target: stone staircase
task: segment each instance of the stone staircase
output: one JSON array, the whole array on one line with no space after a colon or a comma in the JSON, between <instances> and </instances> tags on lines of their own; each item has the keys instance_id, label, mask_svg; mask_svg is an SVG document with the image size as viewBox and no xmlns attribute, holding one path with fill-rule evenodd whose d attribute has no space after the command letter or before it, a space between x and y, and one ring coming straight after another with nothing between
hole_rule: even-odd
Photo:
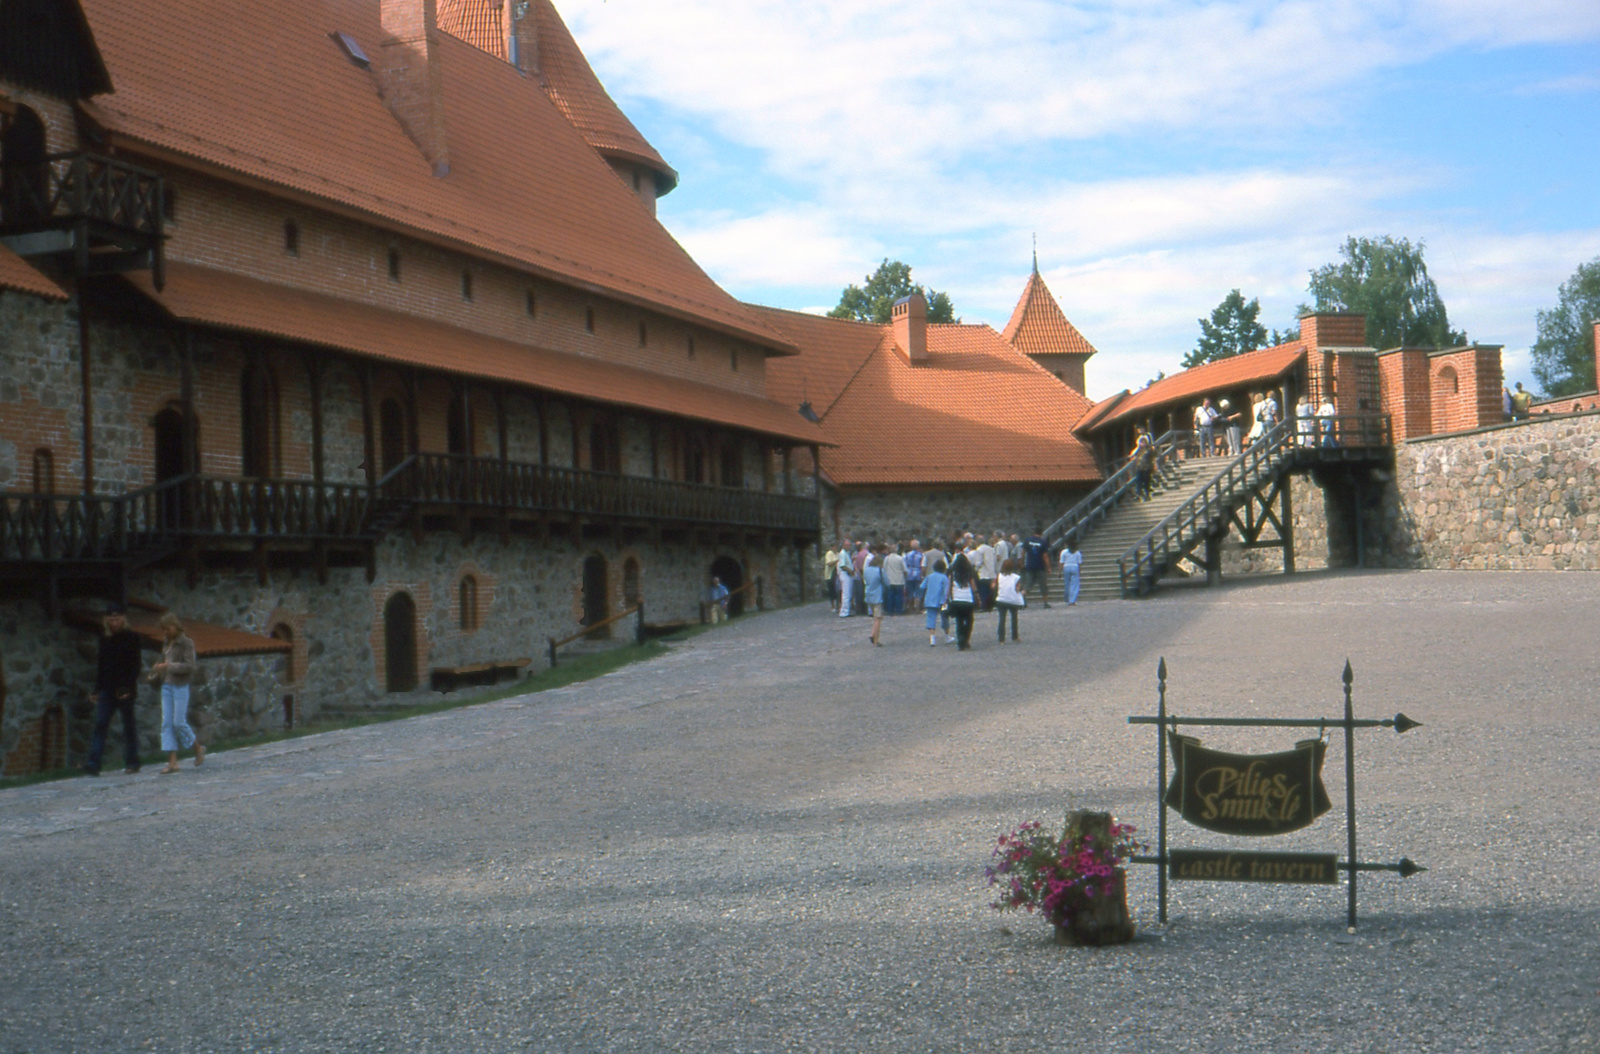
<instances>
[{"instance_id":1,"label":"stone staircase","mask_svg":"<svg viewBox=\"0 0 1600 1054\"><path fill-rule=\"evenodd\" d=\"M1180 461L1153 481L1153 498L1148 502L1124 500L1106 520L1088 533L1081 547L1083 558L1080 600L1114 599L1121 596L1119 558L1154 526L1177 508L1197 489L1210 480L1225 463L1222 458ZM1059 571L1051 574L1052 604L1062 596Z\"/></svg>"}]
</instances>

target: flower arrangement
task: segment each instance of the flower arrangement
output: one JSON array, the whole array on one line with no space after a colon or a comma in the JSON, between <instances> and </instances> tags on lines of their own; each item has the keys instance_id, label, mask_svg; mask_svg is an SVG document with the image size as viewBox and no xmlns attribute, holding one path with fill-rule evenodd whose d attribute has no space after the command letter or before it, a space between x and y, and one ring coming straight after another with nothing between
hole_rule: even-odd
<instances>
[{"instance_id":1,"label":"flower arrangement","mask_svg":"<svg viewBox=\"0 0 1600 1054\"><path fill-rule=\"evenodd\" d=\"M1039 821L1029 821L998 837L985 873L989 886L999 891L991 906L1001 912L1019 910L1038 913L1062 930L1082 929L1080 916L1104 914L1106 900L1114 898L1121 902L1124 892L1122 865L1137 852L1148 851L1148 846L1135 839L1136 828L1131 824L1119 823L1105 813L1070 812L1059 837L1047 832ZM1101 910L1096 913L1096 900L1101 901ZM1125 904L1119 910L1126 919Z\"/></svg>"}]
</instances>

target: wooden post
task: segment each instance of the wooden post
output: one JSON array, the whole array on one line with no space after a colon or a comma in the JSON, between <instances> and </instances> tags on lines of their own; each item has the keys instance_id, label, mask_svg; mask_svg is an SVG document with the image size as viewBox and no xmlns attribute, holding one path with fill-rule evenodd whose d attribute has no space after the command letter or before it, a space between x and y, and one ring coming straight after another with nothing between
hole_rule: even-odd
<instances>
[{"instance_id":1,"label":"wooden post","mask_svg":"<svg viewBox=\"0 0 1600 1054\"><path fill-rule=\"evenodd\" d=\"M1205 560L1207 575L1207 586L1213 586L1221 584L1220 551L1221 536L1215 533L1207 534L1205 542Z\"/></svg>"},{"instance_id":2,"label":"wooden post","mask_svg":"<svg viewBox=\"0 0 1600 1054\"><path fill-rule=\"evenodd\" d=\"M82 491L87 496L94 494L93 404L91 376L91 344L86 313L85 284L81 271L77 286L78 302L78 315L81 369L81 401L82 423L81 435L82 457Z\"/></svg>"},{"instance_id":3,"label":"wooden post","mask_svg":"<svg viewBox=\"0 0 1600 1054\"><path fill-rule=\"evenodd\" d=\"M363 434L363 453L365 473L368 486L372 487L377 481L376 447L374 431L373 380L373 369L370 363L362 363L359 370L360 393L362 404Z\"/></svg>"},{"instance_id":4,"label":"wooden post","mask_svg":"<svg viewBox=\"0 0 1600 1054\"><path fill-rule=\"evenodd\" d=\"M323 382L324 372L320 357L308 354L303 360L307 370L311 408L312 462L313 479L319 485L318 500L319 506L322 498L320 487L325 478L324 424L323 415Z\"/></svg>"},{"instance_id":5,"label":"wooden post","mask_svg":"<svg viewBox=\"0 0 1600 1054\"><path fill-rule=\"evenodd\" d=\"M1294 525L1291 492L1292 477L1286 473L1283 477L1280 492L1280 521L1283 549L1284 573L1290 575L1295 573Z\"/></svg>"},{"instance_id":6,"label":"wooden post","mask_svg":"<svg viewBox=\"0 0 1600 1054\"><path fill-rule=\"evenodd\" d=\"M548 402L542 392L536 398L536 406L539 423L539 442L540 462L541 466L549 466L549 460Z\"/></svg>"}]
</instances>

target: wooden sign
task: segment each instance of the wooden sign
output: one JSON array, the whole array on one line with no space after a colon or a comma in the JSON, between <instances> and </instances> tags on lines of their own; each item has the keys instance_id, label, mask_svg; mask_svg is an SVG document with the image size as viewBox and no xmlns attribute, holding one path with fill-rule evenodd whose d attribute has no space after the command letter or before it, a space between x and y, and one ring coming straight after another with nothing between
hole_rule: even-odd
<instances>
[{"instance_id":1,"label":"wooden sign","mask_svg":"<svg viewBox=\"0 0 1600 1054\"><path fill-rule=\"evenodd\" d=\"M1165 795L1165 803L1193 825L1221 833L1251 836L1279 835L1307 827L1332 806L1320 776L1327 744L1321 738L1297 742L1294 750L1264 755L1238 755L1205 748L1194 738L1171 732L1169 739L1175 770Z\"/></svg>"},{"instance_id":2,"label":"wooden sign","mask_svg":"<svg viewBox=\"0 0 1600 1054\"><path fill-rule=\"evenodd\" d=\"M1171 850L1167 852L1169 876L1175 880L1187 880L1336 885L1340 879L1337 854L1234 852L1219 850Z\"/></svg>"}]
</instances>

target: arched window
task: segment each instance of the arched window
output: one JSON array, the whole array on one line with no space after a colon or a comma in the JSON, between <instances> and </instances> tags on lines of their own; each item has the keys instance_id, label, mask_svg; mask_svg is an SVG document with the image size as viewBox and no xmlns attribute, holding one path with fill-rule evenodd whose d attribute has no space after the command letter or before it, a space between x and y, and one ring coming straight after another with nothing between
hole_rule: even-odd
<instances>
[{"instance_id":1,"label":"arched window","mask_svg":"<svg viewBox=\"0 0 1600 1054\"><path fill-rule=\"evenodd\" d=\"M56 493L53 454L49 448L39 448L33 452L32 465L33 476L32 489L35 494L52 494Z\"/></svg>"},{"instance_id":2,"label":"arched window","mask_svg":"<svg viewBox=\"0 0 1600 1054\"><path fill-rule=\"evenodd\" d=\"M19 106L6 125L0 140L0 218L7 226L14 227L44 220L49 214L49 170L47 160L47 138L43 122L33 110L25 106Z\"/></svg>"},{"instance_id":3,"label":"arched window","mask_svg":"<svg viewBox=\"0 0 1600 1054\"><path fill-rule=\"evenodd\" d=\"M298 225L293 219L286 219L283 226L284 248L286 253L292 256L298 256L300 248L300 237Z\"/></svg>"},{"instance_id":4,"label":"arched window","mask_svg":"<svg viewBox=\"0 0 1600 1054\"><path fill-rule=\"evenodd\" d=\"M642 321L638 324L639 346L644 347L648 346L648 328L646 323Z\"/></svg>"},{"instance_id":5,"label":"arched window","mask_svg":"<svg viewBox=\"0 0 1600 1054\"><path fill-rule=\"evenodd\" d=\"M695 358L696 350L694 336L690 335L687 338L687 356L690 360Z\"/></svg>"},{"instance_id":6,"label":"arched window","mask_svg":"<svg viewBox=\"0 0 1600 1054\"><path fill-rule=\"evenodd\" d=\"M473 292L473 276L471 270L463 270L461 278L461 291L462 299L466 301L472 301L474 297Z\"/></svg>"},{"instance_id":7,"label":"arched window","mask_svg":"<svg viewBox=\"0 0 1600 1054\"><path fill-rule=\"evenodd\" d=\"M591 306L585 309L585 326L586 332L593 334L595 331L595 311Z\"/></svg>"},{"instance_id":8,"label":"arched window","mask_svg":"<svg viewBox=\"0 0 1600 1054\"><path fill-rule=\"evenodd\" d=\"M477 579L469 574L462 576L458 585L459 628L464 633L474 632L481 626L480 617Z\"/></svg>"},{"instance_id":9,"label":"arched window","mask_svg":"<svg viewBox=\"0 0 1600 1054\"><path fill-rule=\"evenodd\" d=\"M447 412L447 447L450 454L471 456L476 453L474 442L473 413L469 402L460 397L459 393L451 398Z\"/></svg>"},{"instance_id":10,"label":"arched window","mask_svg":"<svg viewBox=\"0 0 1600 1054\"><path fill-rule=\"evenodd\" d=\"M529 289L525 291L525 307L526 313L529 318L537 318L537 298L534 290Z\"/></svg>"},{"instance_id":11,"label":"arched window","mask_svg":"<svg viewBox=\"0 0 1600 1054\"><path fill-rule=\"evenodd\" d=\"M401 258L398 250L391 248L388 252L388 274L390 279L395 282L401 281Z\"/></svg>"},{"instance_id":12,"label":"arched window","mask_svg":"<svg viewBox=\"0 0 1600 1054\"><path fill-rule=\"evenodd\" d=\"M257 359L246 365L241 378L241 450L242 474L249 477L267 478L276 474L278 445L278 397L274 378L264 363Z\"/></svg>"},{"instance_id":13,"label":"arched window","mask_svg":"<svg viewBox=\"0 0 1600 1054\"><path fill-rule=\"evenodd\" d=\"M407 593L397 592L390 597L384 608L384 623L386 691L393 693L415 690L418 682L417 671L416 610L414 602Z\"/></svg>"}]
</instances>

